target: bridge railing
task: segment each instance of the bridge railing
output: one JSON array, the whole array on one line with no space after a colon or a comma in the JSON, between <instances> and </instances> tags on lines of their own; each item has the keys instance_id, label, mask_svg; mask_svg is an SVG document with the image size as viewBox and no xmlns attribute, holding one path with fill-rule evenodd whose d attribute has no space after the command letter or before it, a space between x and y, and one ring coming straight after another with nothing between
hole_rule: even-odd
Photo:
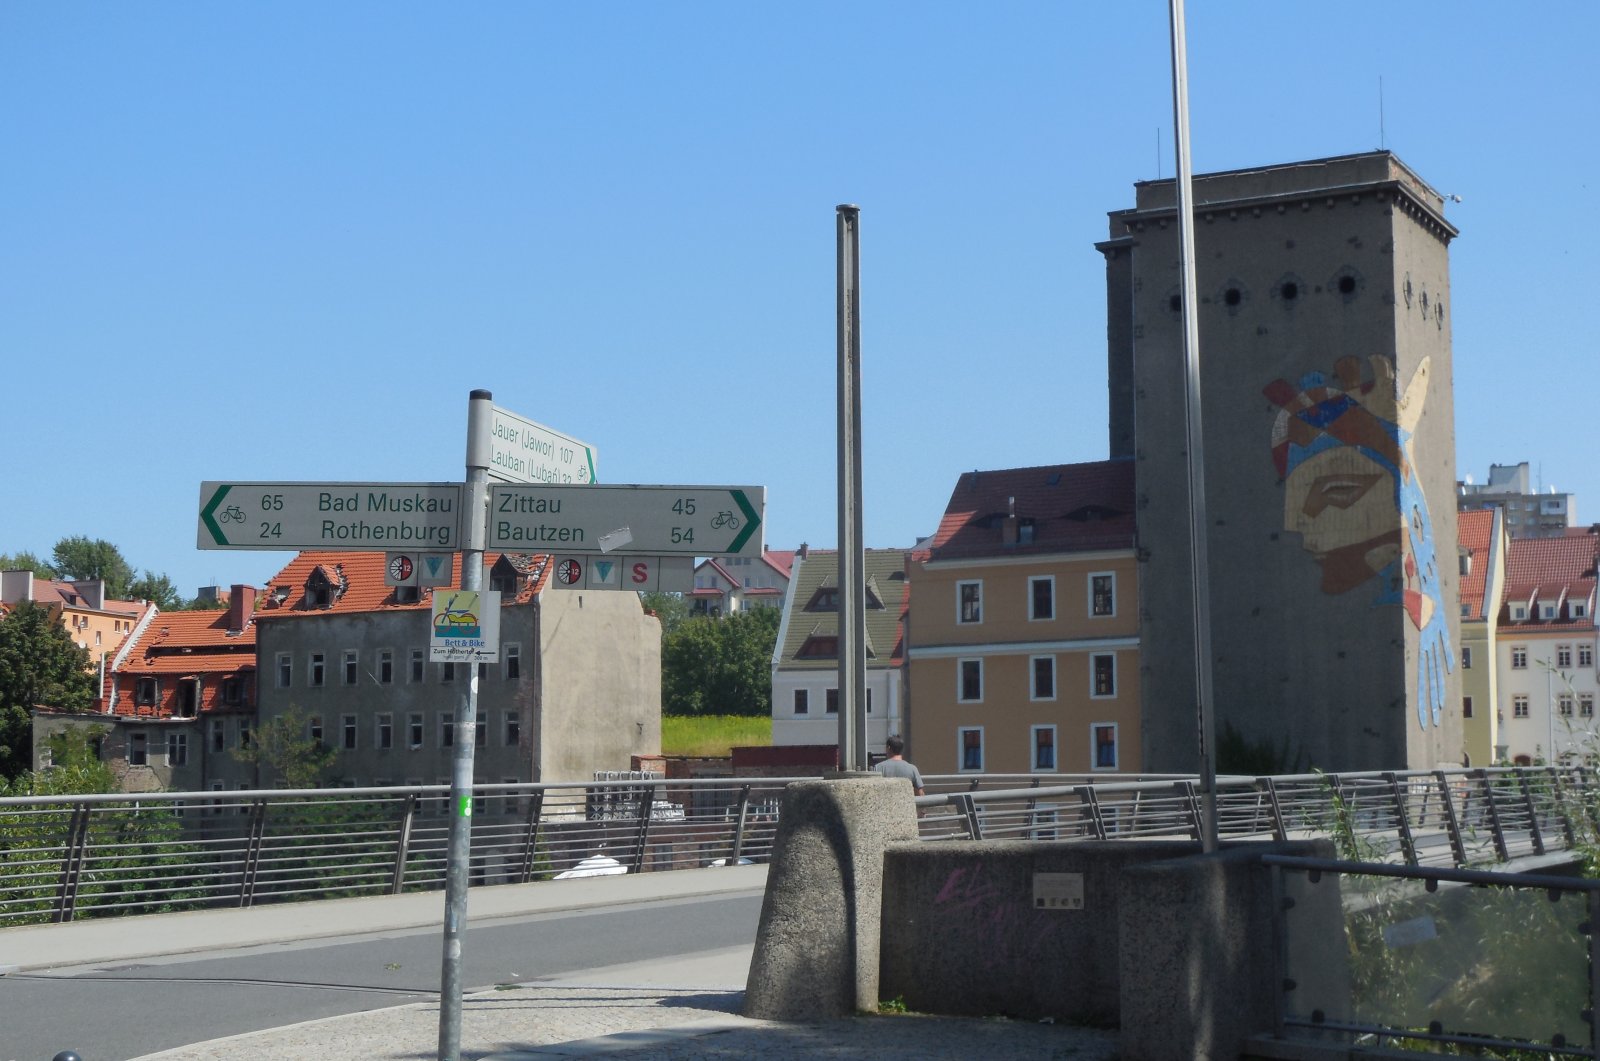
<instances>
[{"instance_id":1,"label":"bridge railing","mask_svg":"<svg viewBox=\"0 0 1600 1061\"><path fill-rule=\"evenodd\" d=\"M1219 836L1222 840L1285 839L1330 836L1341 842L1341 849L1366 861L1465 868L1572 849L1600 831L1600 781L1589 767L1551 766L1217 778L1216 799ZM917 799L923 839L1200 839L1203 817L1200 789L1195 778L1071 779L1009 777L954 784L948 778L929 779L930 794Z\"/></svg>"},{"instance_id":2,"label":"bridge railing","mask_svg":"<svg viewBox=\"0 0 1600 1061\"><path fill-rule=\"evenodd\" d=\"M449 829L449 785L366 788L149 793L0 798L0 925L99 916L443 889ZM795 778L718 778L481 785L474 787L469 878L474 885L529 882L553 877L645 872L762 860L769 857L782 788Z\"/></svg>"},{"instance_id":3,"label":"bridge railing","mask_svg":"<svg viewBox=\"0 0 1600 1061\"><path fill-rule=\"evenodd\" d=\"M446 870L448 785L308 790L219 791L0 798L0 925L110 915L441 889ZM1218 778L1217 803L1220 833L1227 841L1335 835L1361 860L1413 865L1478 866L1570 848L1596 835L1600 783L1586 768L1509 768ZM782 790L792 778L640 779L542 784L484 784L474 789L469 878L473 884L523 883L566 874L639 873L765 859L770 855ZM1202 803L1194 777L1098 775L930 775L918 804L922 839L1197 839Z\"/></svg>"}]
</instances>

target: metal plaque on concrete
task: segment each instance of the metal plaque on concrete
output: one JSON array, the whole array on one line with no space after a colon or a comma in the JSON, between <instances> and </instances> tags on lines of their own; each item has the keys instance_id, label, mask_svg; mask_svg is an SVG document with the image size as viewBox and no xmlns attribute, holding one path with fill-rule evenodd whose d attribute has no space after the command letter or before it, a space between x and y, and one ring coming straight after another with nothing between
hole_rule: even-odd
<instances>
[{"instance_id":1,"label":"metal plaque on concrete","mask_svg":"<svg viewBox=\"0 0 1600 1061\"><path fill-rule=\"evenodd\" d=\"M1075 873L1035 872L1033 876L1033 904L1036 909L1059 910L1084 910L1084 874Z\"/></svg>"},{"instance_id":2,"label":"metal plaque on concrete","mask_svg":"<svg viewBox=\"0 0 1600 1061\"><path fill-rule=\"evenodd\" d=\"M416 555L416 564L417 568L416 585L421 588L450 586L454 578L454 554L447 552L424 552Z\"/></svg>"}]
</instances>

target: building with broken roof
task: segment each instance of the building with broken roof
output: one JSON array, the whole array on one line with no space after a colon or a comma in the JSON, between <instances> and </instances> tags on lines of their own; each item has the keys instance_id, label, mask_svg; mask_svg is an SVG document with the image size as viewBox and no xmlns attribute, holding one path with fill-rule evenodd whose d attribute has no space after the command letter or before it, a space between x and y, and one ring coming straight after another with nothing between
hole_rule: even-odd
<instances>
[{"instance_id":1,"label":"building with broken roof","mask_svg":"<svg viewBox=\"0 0 1600 1061\"><path fill-rule=\"evenodd\" d=\"M303 552L270 581L257 618L261 725L296 708L319 738L339 751L333 778L343 785L449 784L454 758L456 710L472 676L469 665L429 661L432 590L386 585L384 553ZM591 777L595 771L629 769L633 757L660 753L660 624L630 591L558 589L548 555L486 554L485 588L502 592L499 662L478 665L475 777L481 783L561 781ZM452 584L459 585L461 556L454 554ZM264 767L263 785L278 780Z\"/></svg>"}]
</instances>

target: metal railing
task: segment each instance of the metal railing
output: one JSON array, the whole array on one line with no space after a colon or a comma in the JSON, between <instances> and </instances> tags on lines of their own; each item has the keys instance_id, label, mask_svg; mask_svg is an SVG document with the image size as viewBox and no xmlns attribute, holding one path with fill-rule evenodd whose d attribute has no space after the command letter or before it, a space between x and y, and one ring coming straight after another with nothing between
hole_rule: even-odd
<instances>
[{"instance_id":1,"label":"metal railing","mask_svg":"<svg viewBox=\"0 0 1600 1061\"><path fill-rule=\"evenodd\" d=\"M0 798L0 925L102 916L442 889L446 870L448 785L342 789L120 794ZM781 791L793 778L724 778L542 784L484 784L474 788L469 878L473 885L528 882L560 876L654 871L763 860L770 854Z\"/></svg>"},{"instance_id":2,"label":"metal railing","mask_svg":"<svg viewBox=\"0 0 1600 1061\"><path fill-rule=\"evenodd\" d=\"M1365 861L1466 868L1568 850L1600 829L1600 780L1591 768L1554 766L1217 778L1218 832L1222 840L1279 840L1332 836ZM1202 824L1198 782L1191 777L1107 781L1097 776L1066 784L1055 778L929 778L930 794L917 799L924 840L1200 839Z\"/></svg>"},{"instance_id":3,"label":"metal railing","mask_svg":"<svg viewBox=\"0 0 1600 1061\"><path fill-rule=\"evenodd\" d=\"M1291 1055L1265 1049L1246 1051L1252 1055L1345 1058L1352 1048L1435 1051L1442 1043L1514 1055L1600 1057L1600 1033L1592 1016L1600 1010L1600 980L1595 974L1594 930L1600 923L1600 879L1395 865L1264 855L1262 861L1272 870L1279 1001L1272 1041L1292 1040L1304 1047Z\"/></svg>"},{"instance_id":4,"label":"metal railing","mask_svg":"<svg viewBox=\"0 0 1600 1061\"><path fill-rule=\"evenodd\" d=\"M111 915L442 889L446 866L448 786L433 785L351 789L119 794L0 798L0 925ZM1586 768L1508 768L1218 779L1219 832L1225 841L1338 835L1365 860L1420 865L1478 866L1562 850L1595 833L1600 781ZM799 778L716 778L479 785L475 790L469 873L473 885L537 881L565 873L650 872L769 857L783 788ZM917 799L922 839L1197 839L1200 829L1198 788L1193 777L950 775L925 778L931 794Z\"/></svg>"}]
</instances>

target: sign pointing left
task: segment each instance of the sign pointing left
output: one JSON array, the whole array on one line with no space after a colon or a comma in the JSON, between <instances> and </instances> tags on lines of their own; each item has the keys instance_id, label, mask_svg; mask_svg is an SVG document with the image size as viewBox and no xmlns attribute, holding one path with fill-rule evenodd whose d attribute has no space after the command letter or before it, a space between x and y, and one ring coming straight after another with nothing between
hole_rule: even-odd
<instances>
[{"instance_id":1,"label":"sign pointing left","mask_svg":"<svg viewBox=\"0 0 1600 1061\"><path fill-rule=\"evenodd\" d=\"M461 483L334 483L204 482L201 489L197 544L200 549L318 550L351 551L452 551L460 547Z\"/></svg>"}]
</instances>

